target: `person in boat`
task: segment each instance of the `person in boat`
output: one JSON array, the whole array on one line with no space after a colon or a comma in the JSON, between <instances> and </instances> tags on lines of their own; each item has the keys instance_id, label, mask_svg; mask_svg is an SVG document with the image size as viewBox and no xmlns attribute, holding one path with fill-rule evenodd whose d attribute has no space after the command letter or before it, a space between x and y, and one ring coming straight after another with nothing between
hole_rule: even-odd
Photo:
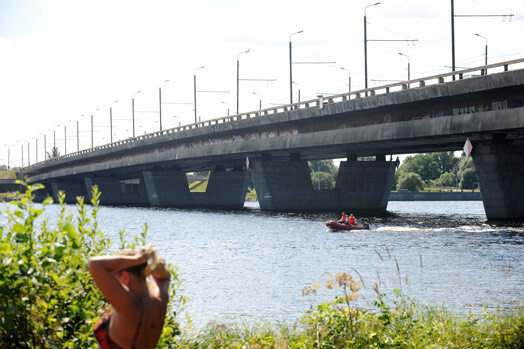
<instances>
[{"instance_id":1,"label":"person in boat","mask_svg":"<svg viewBox=\"0 0 524 349\"><path fill-rule=\"evenodd\" d=\"M356 218L355 218L353 213L351 213L348 218L348 223L346 223L353 226L357 225L357 223Z\"/></svg>"},{"instance_id":2,"label":"person in boat","mask_svg":"<svg viewBox=\"0 0 524 349\"><path fill-rule=\"evenodd\" d=\"M345 213L347 212L342 212L342 216L340 220L339 219L338 223L348 224L349 218L347 214Z\"/></svg>"},{"instance_id":3,"label":"person in boat","mask_svg":"<svg viewBox=\"0 0 524 349\"><path fill-rule=\"evenodd\" d=\"M151 348L155 347L161 334L163 326L168 303L169 293L170 272L166 269L164 260L159 258L154 247L148 245L136 250L125 250L117 255L92 257L89 261L89 269L95 283L105 298L112 306L112 311L97 323L94 328L94 333L100 348ZM145 278L151 275L149 287Z\"/></svg>"}]
</instances>

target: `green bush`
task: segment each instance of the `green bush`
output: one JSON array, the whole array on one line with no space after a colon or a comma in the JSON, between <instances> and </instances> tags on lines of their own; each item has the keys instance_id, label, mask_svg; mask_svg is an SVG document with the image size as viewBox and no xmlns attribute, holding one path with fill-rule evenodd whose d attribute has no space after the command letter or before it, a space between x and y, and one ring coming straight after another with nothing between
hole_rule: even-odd
<instances>
[{"instance_id":1,"label":"green bush","mask_svg":"<svg viewBox=\"0 0 524 349\"><path fill-rule=\"evenodd\" d=\"M419 191L420 190L424 187L424 183L420 175L416 173L410 172L405 172L407 173L402 173L399 177L397 187L399 189L405 189L411 192Z\"/></svg>"},{"instance_id":2,"label":"green bush","mask_svg":"<svg viewBox=\"0 0 524 349\"><path fill-rule=\"evenodd\" d=\"M454 174L449 172L444 172L446 173L441 174L439 178L434 181L433 180L433 185L441 187L455 187L456 185L456 179Z\"/></svg>"},{"instance_id":3,"label":"green bush","mask_svg":"<svg viewBox=\"0 0 524 349\"><path fill-rule=\"evenodd\" d=\"M110 253L111 241L99 230L97 221L98 205L100 194L96 187L93 192L92 209L88 210L83 202L83 198L79 197L75 216L67 212L64 202L65 194L61 191L59 198L61 209L55 228L49 227L46 218L37 227L34 222L42 216L46 207L53 201L49 198L45 200L41 208L34 207L32 197L34 191L44 186L38 184L26 187L26 193L22 194L20 200L11 202L15 209L7 209L2 212L7 218L7 224L0 227L0 255L2 259L0 266L0 348L44 348L67 347L84 348L92 346L96 343L91 331L102 311L109 307L94 283L90 275L87 262L90 257ZM180 285L175 269L171 268L172 280L170 305L161 339L162 347L173 346L180 331L175 318L175 307L181 305L182 299L176 295L176 288ZM122 230L120 240L121 248L132 247L138 243L137 237L132 243L127 243ZM145 243L147 226L141 237L141 242Z\"/></svg>"}]
</instances>

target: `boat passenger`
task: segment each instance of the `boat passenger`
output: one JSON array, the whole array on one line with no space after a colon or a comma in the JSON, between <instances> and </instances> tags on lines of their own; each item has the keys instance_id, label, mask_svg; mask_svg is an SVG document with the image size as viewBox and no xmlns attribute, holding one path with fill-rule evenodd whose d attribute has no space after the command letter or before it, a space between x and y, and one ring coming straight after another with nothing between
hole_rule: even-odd
<instances>
[{"instance_id":1,"label":"boat passenger","mask_svg":"<svg viewBox=\"0 0 524 349\"><path fill-rule=\"evenodd\" d=\"M154 247L148 245L137 250L124 250L118 255L92 257L89 261L89 269L95 283L105 298L112 306L112 311L97 323L94 328L94 333L100 348L154 348L161 334L163 326L168 303L169 293L170 272L166 269L164 260L159 258ZM145 278L151 274L149 287Z\"/></svg>"},{"instance_id":2,"label":"boat passenger","mask_svg":"<svg viewBox=\"0 0 524 349\"><path fill-rule=\"evenodd\" d=\"M342 216L340 220L338 221L339 223L348 224L349 217L348 216L346 213L347 212L342 212Z\"/></svg>"},{"instance_id":3,"label":"boat passenger","mask_svg":"<svg viewBox=\"0 0 524 349\"><path fill-rule=\"evenodd\" d=\"M354 213L351 213L348 218L348 224L353 225L357 225L357 223L356 219L353 214Z\"/></svg>"}]
</instances>

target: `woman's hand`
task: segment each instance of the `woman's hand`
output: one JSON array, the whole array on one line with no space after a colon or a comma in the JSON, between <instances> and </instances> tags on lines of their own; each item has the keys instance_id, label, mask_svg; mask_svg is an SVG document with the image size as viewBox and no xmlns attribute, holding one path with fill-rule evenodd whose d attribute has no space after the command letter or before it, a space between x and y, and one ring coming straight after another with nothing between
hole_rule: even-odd
<instances>
[{"instance_id":1,"label":"woman's hand","mask_svg":"<svg viewBox=\"0 0 524 349\"><path fill-rule=\"evenodd\" d=\"M165 261L162 257L156 268L153 270L152 275L154 278L162 280L169 279L170 279L170 272L165 267Z\"/></svg>"}]
</instances>

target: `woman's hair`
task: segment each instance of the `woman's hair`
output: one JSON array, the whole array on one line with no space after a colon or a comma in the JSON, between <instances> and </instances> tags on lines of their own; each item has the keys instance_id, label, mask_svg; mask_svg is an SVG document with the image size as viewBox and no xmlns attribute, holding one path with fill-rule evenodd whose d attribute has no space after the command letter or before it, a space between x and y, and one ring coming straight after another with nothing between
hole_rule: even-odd
<instances>
[{"instance_id":1,"label":"woman's hair","mask_svg":"<svg viewBox=\"0 0 524 349\"><path fill-rule=\"evenodd\" d=\"M144 247L146 253L150 256L147 262L142 264L127 268L122 270L128 271L128 272L133 274L139 278L150 276L152 272L157 266L160 261L160 257L158 255L156 248L149 244ZM130 256L134 256L137 252L132 249L126 249L120 252L121 255Z\"/></svg>"},{"instance_id":2,"label":"woman's hair","mask_svg":"<svg viewBox=\"0 0 524 349\"><path fill-rule=\"evenodd\" d=\"M120 270L122 271L126 271L134 275L138 278L146 277L145 276L144 271L147 265L147 262L142 264L137 265L124 269ZM126 249L122 251L121 250L120 255L129 256L134 256L136 253L136 251L131 249Z\"/></svg>"}]
</instances>

